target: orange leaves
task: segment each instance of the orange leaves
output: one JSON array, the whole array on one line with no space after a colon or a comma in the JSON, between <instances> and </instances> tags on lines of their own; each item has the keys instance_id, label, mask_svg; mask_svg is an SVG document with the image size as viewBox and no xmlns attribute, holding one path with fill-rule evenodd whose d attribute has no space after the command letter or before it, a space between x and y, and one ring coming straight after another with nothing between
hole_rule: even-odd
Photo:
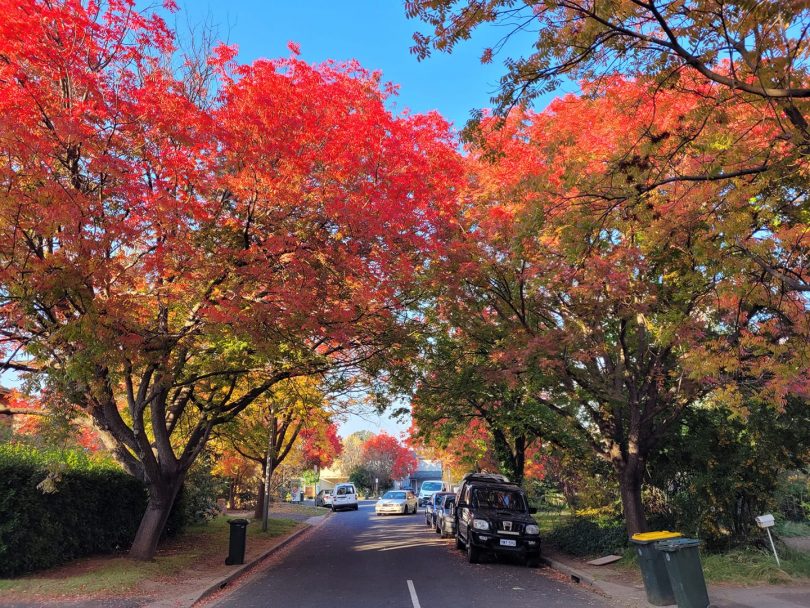
<instances>
[{"instance_id":1,"label":"orange leaves","mask_svg":"<svg viewBox=\"0 0 810 608\"><path fill-rule=\"evenodd\" d=\"M399 294L423 270L432 252L442 247L456 210L455 194L464 175L449 125L436 115L394 117L384 105L393 88L354 62L309 65L298 59L299 48L292 42L290 58L238 66L236 46L218 45L206 60L222 81L218 98L207 99L212 82L198 82L192 58L181 58L186 70L174 74L166 67L175 48L168 28L157 16L132 12L132 2L110 1L97 20L93 8L76 2L0 2L4 15L0 31L0 133L0 181L6 194L0 206L2 283L10 289L65 309L54 315L61 322L104 309L110 349L137 352L140 342L132 337L165 331L173 335L201 322L261 341L273 333L323 345L362 341L391 323ZM156 329L162 306L169 306L168 326ZM81 289L92 298L82 306L74 295Z\"/></svg>"}]
</instances>

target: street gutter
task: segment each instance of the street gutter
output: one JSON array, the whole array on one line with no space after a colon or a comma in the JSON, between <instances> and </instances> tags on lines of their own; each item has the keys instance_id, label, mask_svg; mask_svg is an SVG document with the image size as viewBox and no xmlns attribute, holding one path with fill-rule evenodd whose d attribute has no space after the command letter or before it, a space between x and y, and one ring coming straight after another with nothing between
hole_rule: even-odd
<instances>
[{"instance_id":1,"label":"street gutter","mask_svg":"<svg viewBox=\"0 0 810 608\"><path fill-rule=\"evenodd\" d=\"M597 581L587 574L556 560L541 555L541 561L547 566L570 577L571 581L577 584L589 586L602 592L605 592L600 586Z\"/></svg>"}]
</instances>

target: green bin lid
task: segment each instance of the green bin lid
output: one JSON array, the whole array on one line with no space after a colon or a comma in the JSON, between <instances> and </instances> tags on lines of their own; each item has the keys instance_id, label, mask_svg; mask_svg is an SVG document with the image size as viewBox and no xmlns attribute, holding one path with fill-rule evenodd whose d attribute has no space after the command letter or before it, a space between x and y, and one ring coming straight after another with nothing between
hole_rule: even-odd
<instances>
[{"instance_id":1,"label":"green bin lid","mask_svg":"<svg viewBox=\"0 0 810 608\"><path fill-rule=\"evenodd\" d=\"M665 540L656 543L656 550L668 552L675 552L683 549L700 546L701 541L696 539L682 538L676 538L678 539Z\"/></svg>"}]
</instances>

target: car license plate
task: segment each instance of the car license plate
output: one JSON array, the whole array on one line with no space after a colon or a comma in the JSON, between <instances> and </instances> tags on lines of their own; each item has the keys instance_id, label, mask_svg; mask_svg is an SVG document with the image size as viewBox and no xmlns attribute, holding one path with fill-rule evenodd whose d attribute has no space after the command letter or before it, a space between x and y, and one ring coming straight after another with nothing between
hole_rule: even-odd
<instances>
[{"instance_id":1,"label":"car license plate","mask_svg":"<svg viewBox=\"0 0 810 608\"><path fill-rule=\"evenodd\" d=\"M516 547L516 542L515 540L507 539L500 539L500 546Z\"/></svg>"}]
</instances>

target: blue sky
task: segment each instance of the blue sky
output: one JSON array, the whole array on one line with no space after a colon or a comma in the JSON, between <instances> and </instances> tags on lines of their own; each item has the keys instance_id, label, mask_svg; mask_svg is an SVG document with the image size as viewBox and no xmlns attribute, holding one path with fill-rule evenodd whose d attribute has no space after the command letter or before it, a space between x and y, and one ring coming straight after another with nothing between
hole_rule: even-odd
<instances>
[{"instance_id":1,"label":"blue sky","mask_svg":"<svg viewBox=\"0 0 810 608\"><path fill-rule=\"evenodd\" d=\"M180 12L175 18L180 31L188 24L210 23L217 27L219 38L239 47L239 62L248 63L258 58L270 58L289 55L287 43L292 40L300 45L302 59L315 64L328 59L343 60L357 59L366 69L383 71L383 80L399 84L399 94L392 102L392 111L407 109L416 113L437 110L459 130L469 118L471 109L488 107L502 72L502 57L496 57L492 64L482 65L479 59L484 48L494 45L506 32L495 27L479 30L472 39L457 46L452 54L437 53L420 63L410 52L414 30L425 28L423 24L406 18L401 0L368 0L291 2L286 0L237 0L221 1L179 0ZM408 424L395 422L386 416L352 416L341 426L340 434L344 436L358 430L385 431L397 435L407 429ZM516 54L530 48L531 36L516 37L506 50ZM550 100L550 96L538 102L543 106Z\"/></svg>"},{"instance_id":2,"label":"blue sky","mask_svg":"<svg viewBox=\"0 0 810 608\"><path fill-rule=\"evenodd\" d=\"M473 39L458 46L451 55L438 53L420 63L409 51L414 30L426 28L420 22L406 19L402 0L351 0L344 2L313 0L306 2L243 0L215 1L179 0L180 12L176 17L182 31L186 20L193 24L208 20L216 26L220 37L240 48L240 62L288 55L287 42L292 41L300 44L303 60L316 63L329 59L341 60L356 59L368 70L382 70L384 80L400 84L400 94L394 101L397 109L407 108L414 112L437 110L460 129L467 120L471 109L488 106L503 69L498 58L490 65L481 65L479 59L483 49L494 44L506 31L493 27L477 32ZM531 35L517 38L509 48L516 52L530 46Z\"/></svg>"}]
</instances>

